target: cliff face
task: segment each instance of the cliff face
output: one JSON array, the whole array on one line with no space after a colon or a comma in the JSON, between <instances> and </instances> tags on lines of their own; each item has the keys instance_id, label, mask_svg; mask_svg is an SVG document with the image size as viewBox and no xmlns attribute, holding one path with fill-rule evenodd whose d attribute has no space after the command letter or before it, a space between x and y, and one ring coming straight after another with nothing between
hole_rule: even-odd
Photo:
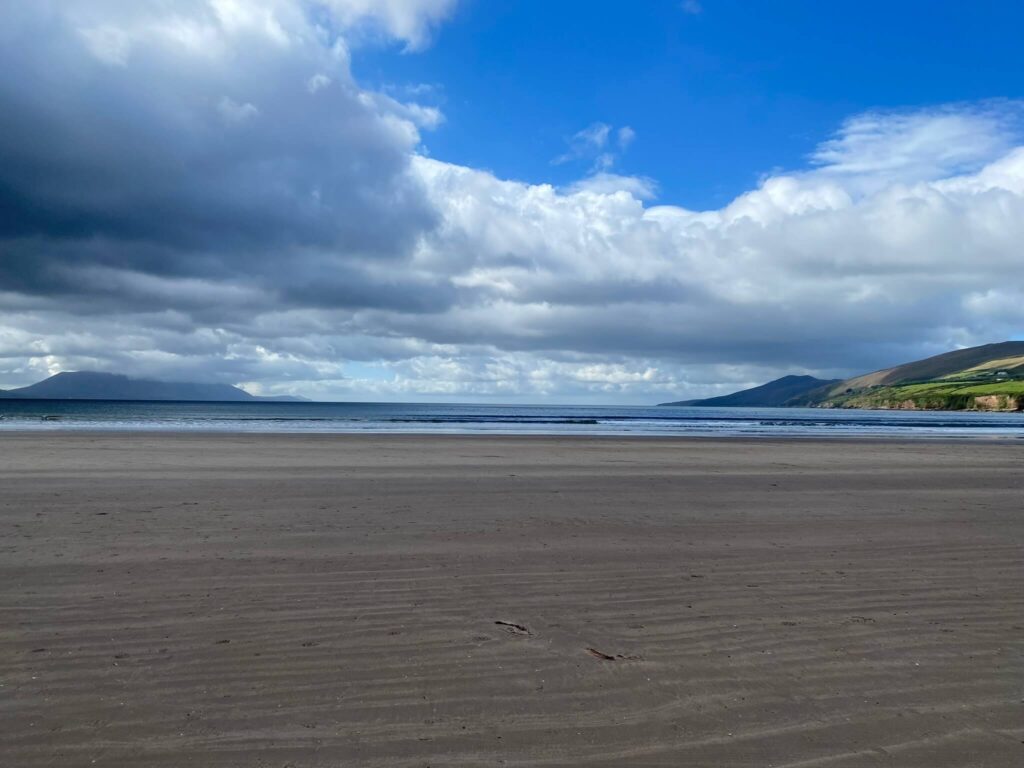
<instances>
[{"instance_id":1,"label":"cliff face","mask_svg":"<svg viewBox=\"0 0 1024 768\"><path fill-rule=\"evenodd\" d=\"M985 395L974 397L975 410L1008 411L1019 411L1024 410L1024 397L1018 397L1003 395Z\"/></svg>"},{"instance_id":2,"label":"cliff face","mask_svg":"<svg viewBox=\"0 0 1024 768\"><path fill-rule=\"evenodd\" d=\"M1008 412L1017 412L1024 411L1024 395L1008 393L974 394L956 392L919 394L909 397L897 390L901 388L891 388L898 391L879 391L839 401L829 401L821 404L821 407L874 409L879 410L958 410Z\"/></svg>"}]
</instances>

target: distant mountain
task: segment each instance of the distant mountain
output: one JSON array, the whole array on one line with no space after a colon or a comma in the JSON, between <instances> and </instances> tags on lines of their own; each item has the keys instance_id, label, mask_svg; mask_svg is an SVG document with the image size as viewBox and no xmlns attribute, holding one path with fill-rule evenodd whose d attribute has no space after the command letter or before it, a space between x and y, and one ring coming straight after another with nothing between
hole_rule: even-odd
<instances>
[{"instance_id":1,"label":"distant mountain","mask_svg":"<svg viewBox=\"0 0 1024 768\"><path fill-rule=\"evenodd\" d=\"M189 401L301 401L305 399L290 396L266 397L254 396L239 388L225 384L182 382L170 382L131 378L123 375L85 371L79 372L62 372L29 386L0 392L0 398L15 399L73 399L106 400Z\"/></svg>"},{"instance_id":2,"label":"distant mountain","mask_svg":"<svg viewBox=\"0 0 1024 768\"><path fill-rule=\"evenodd\" d=\"M734 407L779 407L787 405L791 400L810 391L837 384L840 380L824 380L805 375L789 375L759 386L726 395L709 398L665 403L659 404L665 406Z\"/></svg>"}]
</instances>

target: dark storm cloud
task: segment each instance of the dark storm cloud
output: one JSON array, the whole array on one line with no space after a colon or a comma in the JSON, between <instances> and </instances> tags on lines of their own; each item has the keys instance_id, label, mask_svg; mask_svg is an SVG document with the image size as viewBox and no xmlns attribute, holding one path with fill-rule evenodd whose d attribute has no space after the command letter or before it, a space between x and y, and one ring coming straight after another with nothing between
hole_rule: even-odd
<instances>
[{"instance_id":1,"label":"dark storm cloud","mask_svg":"<svg viewBox=\"0 0 1024 768\"><path fill-rule=\"evenodd\" d=\"M350 78L346 53L299 19L277 39L258 25L233 29L203 3L192 3L194 26L167 30L179 17L158 14L159 4L148 3L151 15L137 13L120 29L84 26L79 17L44 4L35 12L9 12L0 65L0 231L5 251L0 278L9 288L45 294L103 291L100 285L75 279L76 269L96 266L151 275L245 281L264 285L285 299L310 292L305 285L287 287L292 274L309 280L310 262L328 251L343 271L356 272L360 262L401 264L421 233L435 225L437 218L418 181L409 172L409 156L417 141L414 125L368 100ZM415 286L409 299L392 279L372 298L361 298L355 304L424 304ZM352 303L354 291L318 290L319 302ZM360 274L359 287L373 293L368 275Z\"/></svg>"}]
</instances>

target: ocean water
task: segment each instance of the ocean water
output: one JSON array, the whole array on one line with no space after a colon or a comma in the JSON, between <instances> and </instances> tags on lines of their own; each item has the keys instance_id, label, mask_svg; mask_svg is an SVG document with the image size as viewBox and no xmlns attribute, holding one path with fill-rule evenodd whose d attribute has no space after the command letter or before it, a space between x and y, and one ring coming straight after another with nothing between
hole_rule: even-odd
<instances>
[{"instance_id":1,"label":"ocean water","mask_svg":"<svg viewBox=\"0 0 1024 768\"><path fill-rule=\"evenodd\" d=\"M814 437L938 437L1024 439L1024 413L1006 413L866 411L819 409L557 406L348 403L252 403L0 400L0 430L112 430L310 433L525 434L594 435Z\"/></svg>"}]
</instances>

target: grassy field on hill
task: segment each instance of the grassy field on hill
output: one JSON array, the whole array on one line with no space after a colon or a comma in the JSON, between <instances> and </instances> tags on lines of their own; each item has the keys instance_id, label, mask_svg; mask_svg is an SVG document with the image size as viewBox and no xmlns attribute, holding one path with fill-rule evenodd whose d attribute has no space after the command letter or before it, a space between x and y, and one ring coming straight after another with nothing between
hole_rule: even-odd
<instances>
[{"instance_id":1,"label":"grassy field on hill","mask_svg":"<svg viewBox=\"0 0 1024 768\"><path fill-rule=\"evenodd\" d=\"M1024 405L1024 380L988 381L956 379L873 388L834 398L831 404L837 407L858 408L884 408L970 410L1021 410Z\"/></svg>"}]
</instances>

